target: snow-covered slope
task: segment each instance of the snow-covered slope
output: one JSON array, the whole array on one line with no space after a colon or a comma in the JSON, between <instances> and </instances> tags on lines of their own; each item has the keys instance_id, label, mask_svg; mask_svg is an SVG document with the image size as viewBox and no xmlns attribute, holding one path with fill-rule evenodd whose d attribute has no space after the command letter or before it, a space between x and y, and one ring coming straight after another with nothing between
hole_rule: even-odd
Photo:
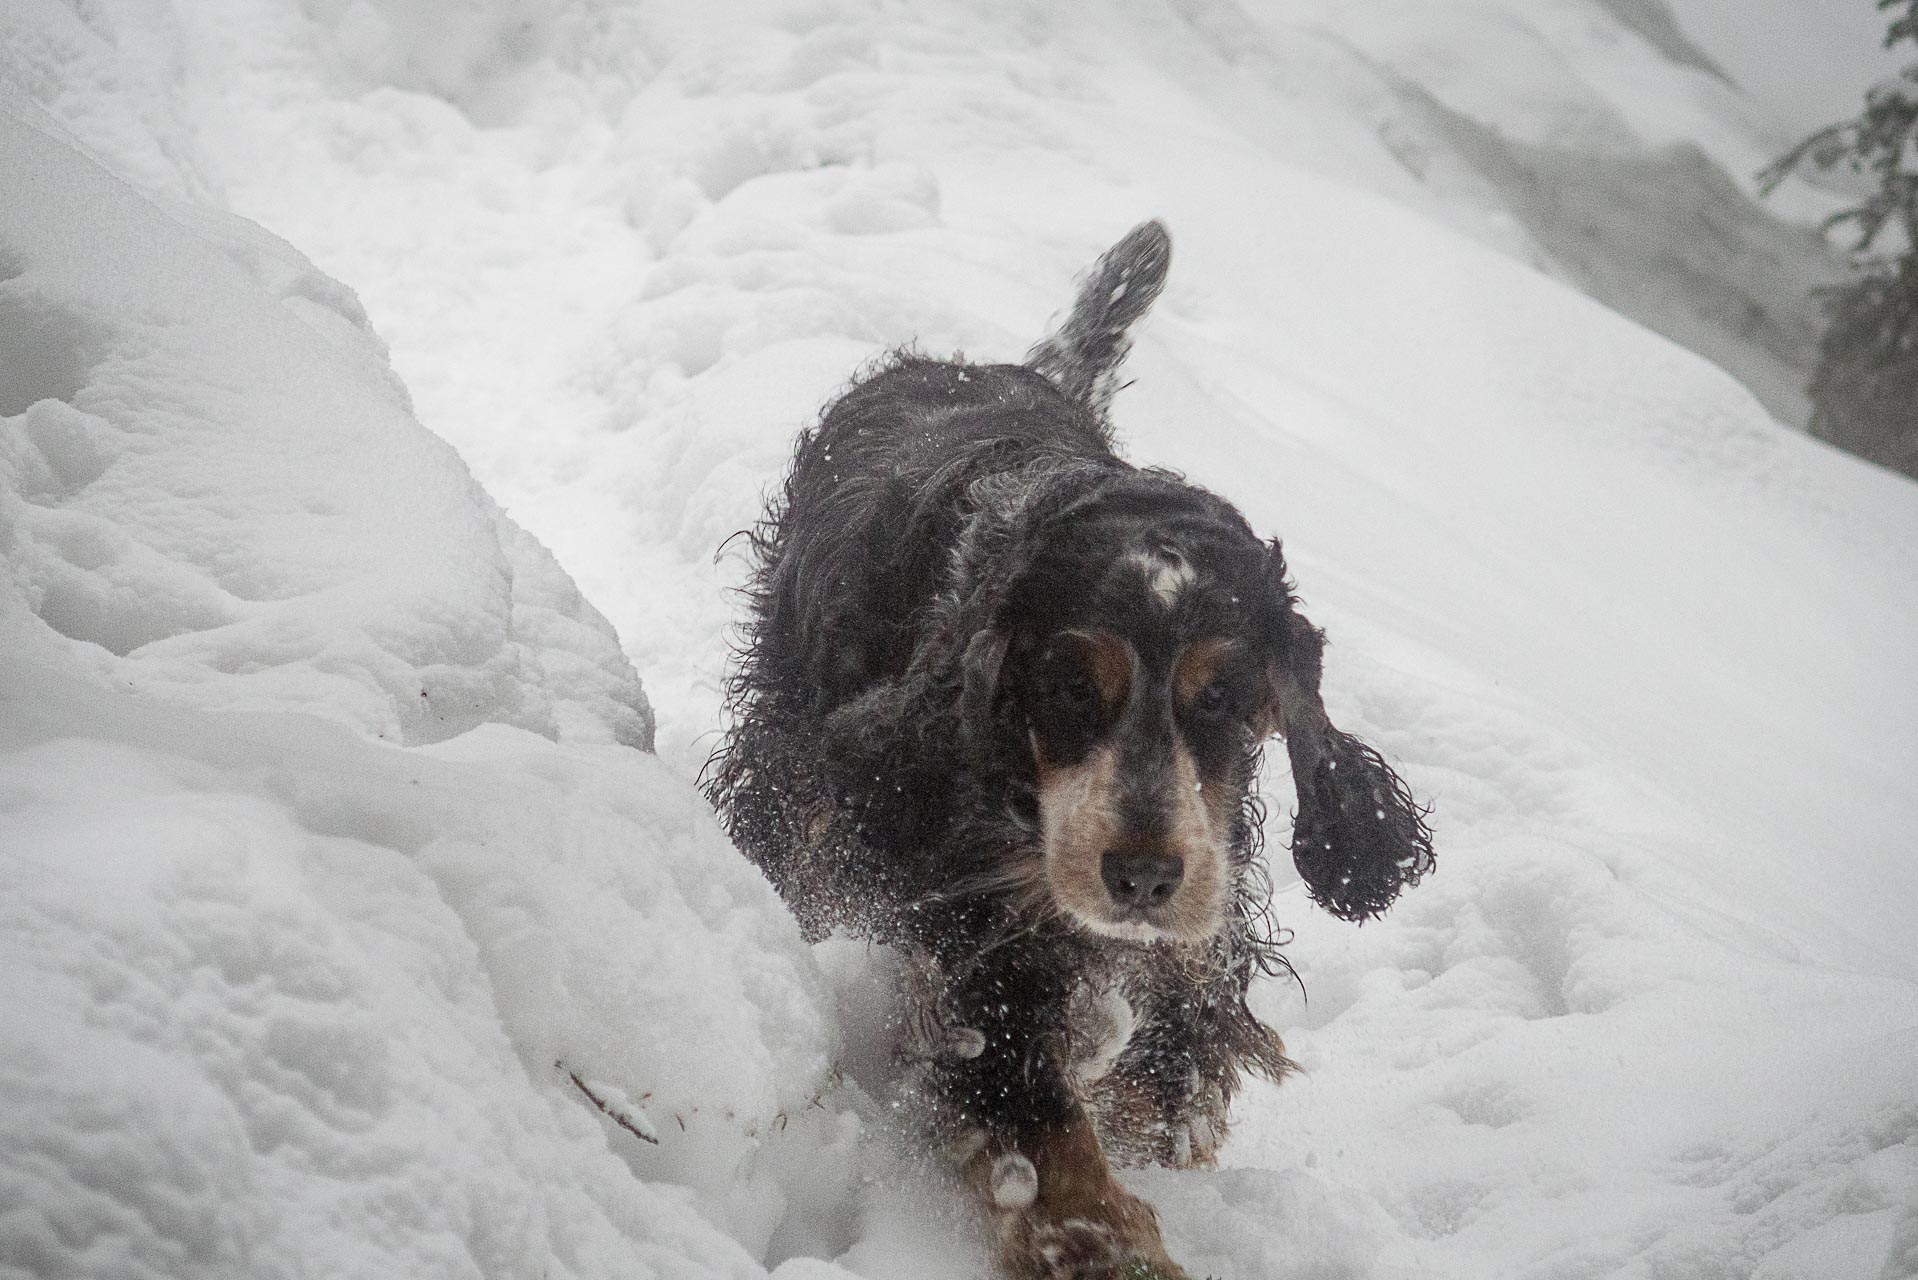
<instances>
[{"instance_id":1,"label":"snow-covered slope","mask_svg":"<svg viewBox=\"0 0 1918 1280\"><path fill-rule=\"evenodd\" d=\"M842 1145L842 1126L802 1114L830 1077L821 982L777 898L725 843L692 790L650 755L651 713L612 632L540 545L502 515L449 448L418 426L351 294L256 226L202 209L157 206L77 153L52 124L15 100L0 118L0 314L5 316L0 465L0 842L5 859L0 1016L0 1269L10 1275L760 1275L724 1228L764 1249L785 1199L774 1174L733 1168L748 1143L775 1169L780 1133L811 1133L809 1160ZM569 1072L680 1138L622 1165L570 1086ZM709 1216L671 1195L636 1193L635 1173L708 1189Z\"/></svg>"},{"instance_id":2,"label":"snow-covered slope","mask_svg":"<svg viewBox=\"0 0 1918 1280\"><path fill-rule=\"evenodd\" d=\"M0 358L7 373L0 405L14 427L4 442L9 484L0 494L14 589L45 625L72 641L75 659L123 687L200 705L310 709L399 742L433 742L489 721L650 746L652 714L614 635L541 546L505 518L444 444L413 423L408 398L352 294L256 225L211 210L177 207L171 220L107 173L86 164L28 108L6 119L5 258L0 277Z\"/></svg>"},{"instance_id":3,"label":"snow-covered slope","mask_svg":"<svg viewBox=\"0 0 1918 1280\"><path fill-rule=\"evenodd\" d=\"M1119 423L1137 458L1180 466L1285 539L1314 618L1329 628L1333 718L1385 747L1438 806L1440 870L1386 920L1358 931L1315 914L1288 884L1277 902L1306 985L1257 993L1307 1074L1246 1098L1220 1171L1140 1175L1195 1276L1900 1277L1918 1274L1918 863L1918 700L1906 650L1918 602L1918 490L1785 431L1729 376L1529 267L1553 257L1475 170L1409 165L1408 86L1513 147L1552 145L1601 106L1652 146L1684 141L1737 170L1740 139L1709 70L1673 61L1640 4L1448 0L1394 26L1384 5L1145 0L909 6L816 0L92 4L15 0L0 19L0 853L5 875L0 1067L0 1269L10 1275L977 1277L981 1263L935 1174L901 1162L875 1100L870 958L843 944L809 955L769 891L720 838L689 783L714 729L737 561L713 556L779 474L790 436L859 362L894 342L1013 358L1068 296L1073 272L1140 216L1165 216L1179 241L1171 288L1143 331ZM1581 87L1546 95L1541 48ZM596 1115L574 1073L633 1127Z\"/></svg>"},{"instance_id":4,"label":"snow-covered slope","mask_svg":"<svg viewBox=\"0 0 1918 1280\"><path fill-rule=\"evenodd\" d=\"M1805 392L1823 323L1813 291L1846 277L1842 259L1811 228L1836 199L1797 182L1762 205L1755 197L1755 175L1791 142L1687 39L1661 0L1435 0L1411 6L1386 0L1286 0L1262 4L1192 3L1174 6L1205 45L1197 63L1260 101L1259 117L1280 111L1313 120L1312 102L1338 101L1374 135L1314 158L1321 167L1433 212L1468 234L1524 259L1734 373L1780 421L1802 427L1810 416ZM1297 66L1308 53L1326 68L1306 103L1299 103ZM1385 158L1402 171L1382 172Z\"/></svg>"}]
</instances>

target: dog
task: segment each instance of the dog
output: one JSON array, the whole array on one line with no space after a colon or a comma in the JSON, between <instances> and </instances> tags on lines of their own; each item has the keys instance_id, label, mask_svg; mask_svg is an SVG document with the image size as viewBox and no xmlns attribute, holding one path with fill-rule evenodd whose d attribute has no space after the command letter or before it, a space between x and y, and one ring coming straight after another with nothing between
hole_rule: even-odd
<instances>
[{"instance_id":1,"label":"dog","mask_svg":"<svg viewBox=\"0 0 1918 1280\"><path fill-rule=\"evenodd\" d=\"M1256 781L1265 740L1282 734L1298 796L1291 853L1312 899L1341 918L1372 918L1434 866L1428 812L1375 750L1330 724L1320 697L1323 634L1302 615L1278 540L1262 541L1230 503L1166 470L1133 467L1116 455L1106 414L1133 326L1162 290L1171 254L1165 227L1146 222L1096 262L1064 323L1016 366L895 352L858 378L799 439L789 477L749 537L751 615L726 695L732 729L707 766L706 791L739 848L763 870L813 940L836 928L898 947L911 961L902 1021L918 1099L993 1228L999 1265L1010 1277L1186 1276L1164 1251L1154 1211L1115 1183L1114 1165L1207 1166L1225 1136L1227 1109L1246 1074L1281 1080L1294 1064L1245 1003L1252 973L1287 971L1270 918Z\"/></svg>"}]
</instances>

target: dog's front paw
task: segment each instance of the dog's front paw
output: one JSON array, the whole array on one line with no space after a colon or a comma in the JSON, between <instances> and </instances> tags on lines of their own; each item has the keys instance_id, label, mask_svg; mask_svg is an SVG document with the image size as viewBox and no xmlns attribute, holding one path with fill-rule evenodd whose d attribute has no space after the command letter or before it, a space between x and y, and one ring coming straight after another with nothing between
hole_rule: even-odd
<instances>
[{"instance_id":1,"label":"dog's front paw","mask_svg":"<svg viewBox=\"0 0 1918 1280\"><path fill-rule=\"evenodd\" d=\"M1048 1280L1189 1280L1186 1272L1170 1260L1153 1240L1142 1252L1129 1245L1112 1225L1078 1217L1037 1227L1032 1234L1032 1246L1039 1265L1033 1274Z\"/></svg>"},{"instance_id":2,"label":"dog's front paw","mask_svg":"<svg viewBox=\"0 0 1918 1280\"><path fill-rule=\"evenodd\" d=\"M1044 1276L1075 1280L1117 1280L1127 1259L1126 1251L1113 1227L1082 1218L1072 1218L1063 1222L1043 1224L1033 1229L1031 1246L1044 1267Z\"/></svg>"},{"instance_id":3,"label":"dog's front paw","mask_svg":"<svg viewBox=\"0 0 1918 1280\"><path fill-rule=\"evenodd\" d=\"M1187 1274L1165 1254L1152 1212L1144 1202L1122 1194L1120 1198L1103 1206L1099 1217L1073 1216L1055 1219L1045 1217L1041 1206L1008 1214L1002 1225L1002 1255L1010 1272L1022 1280L1188 1280Z\"/></svg>"},{"instance_id":4,"label":"dog's front paw","mask_svg":"<svg viewBox=\"0 0 1918 1280\"><path fill-rule=\"evenodd\" d=\"M1091 1124L1082 1115L1065 1125L1013 1134L977 1132L954 1150L994 1229L1001 1272L1014 1280L1189 1280L1187 1273L1166 1256L1153 1207L1116 1183Z\"/></svg>"}]
</instances>

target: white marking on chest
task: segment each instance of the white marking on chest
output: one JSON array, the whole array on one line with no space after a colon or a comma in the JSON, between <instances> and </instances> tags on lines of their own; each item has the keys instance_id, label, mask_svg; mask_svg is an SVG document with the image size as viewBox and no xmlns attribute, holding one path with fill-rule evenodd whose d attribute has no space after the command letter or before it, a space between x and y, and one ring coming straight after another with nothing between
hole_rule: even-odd
<instances>
[{"instance_id":1,"label":"white marking on chest","mask_svg":"<svg viewBox=\"0 0 1918 1280\"><path fill-rule=\"evenodd\" d=\"M1106 1075L1129 1044L1136 1028L1136 1015L1130 1003L1116 987L1099 987L1081 980L1068 1001L1069 1072L1082 1084L1092 1084Z\"/></svg>"},{"instance_id":2,"label":"white marking on chest","mask_svg":"<svg viewBox=\"0 0 1918 1280\"><path fill-rule=\"evenodd\" d=\"M1126 559L1142 573L1149 590L1162 607L1171 608L1182 591L1193 582L1197 575L1191 564L1178 551L1161 547L1147 551L1131 553Z\"/></svg>"}]
</instances>

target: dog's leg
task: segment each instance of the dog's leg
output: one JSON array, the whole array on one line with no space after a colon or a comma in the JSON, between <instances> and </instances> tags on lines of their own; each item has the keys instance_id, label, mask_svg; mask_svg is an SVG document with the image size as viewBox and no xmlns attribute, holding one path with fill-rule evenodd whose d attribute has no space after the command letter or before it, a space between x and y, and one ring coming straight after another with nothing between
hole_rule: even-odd
<instances>
[{"instance_id":1,"label":"dog's leg","mask_svg":"<svg viewBox=\"0 0 1918 1280\"><path fill-rule=\"evenodd\" d=\"M1238 1070L1209 1044L1182 1044L1157 1050L1137 1041L1104 1077L1086 1086L1086 1103L1095 1116L1111 1160L1122 1166L1156 1165L1177 1169L1212 1167L1228 1131L1228 1102L1238 1083Z\"/></svg>"},{"instance_id":2,"label":"dog's leg","mask_svg":"<svg viewBox=\"0 0 1918 1280\"><path fill-rule=\"evenodd\" d=\"M1153 1207L1116 1184L1089 1118L1075 1108L1076 1113L1060 1124L987 1134L962 1169L968 1183L979 1195L995 1233L998 1257L1005 1272L1018 1280L1116 1280L1142 1272L1156 1280L1188 1280L1187 1274L1165 1254Z\"/></svg>"},{"instance_id":3,"label":"dog's leg","mask_svg":"<svg viewBox=\"0 0 1918 1280\"><path fill-rule=\"evenodd\" d=\"M1248 973L1216 973L1202 980L1188 979L1170 965L1148 972L1130 993L1137 1024L1122 1053L1103 1076L1085 1082L1082 1095L1097 1124L1109 1158L1119 1166L1210 1167L1227 1135L1229 1105L1248 1073L1278 1082L1294 1069L1278 1036L1256 1018L1245 1003Z\"/></svg>"},{"instance_id":4,"label":"dog's leg","mask_svg":"<svg viewBox=\"0 0 1918 1280\"><path fill-rule=\"evenodd\" d=\"M987 964L975 963L937 999L947 1052L924 1076L927 1101L994 1230L1001 1268L1017 1280L1126 1280L1136 1274L1160 1280L1186 1280L1186 1274L1166 1256L1153 1208L1118 1185L1090 1118L1067 1079L1064 1034L1068 977L1042 948L1022 958L1016 945L994 953Z\"/></svg>"}]
</instances>

